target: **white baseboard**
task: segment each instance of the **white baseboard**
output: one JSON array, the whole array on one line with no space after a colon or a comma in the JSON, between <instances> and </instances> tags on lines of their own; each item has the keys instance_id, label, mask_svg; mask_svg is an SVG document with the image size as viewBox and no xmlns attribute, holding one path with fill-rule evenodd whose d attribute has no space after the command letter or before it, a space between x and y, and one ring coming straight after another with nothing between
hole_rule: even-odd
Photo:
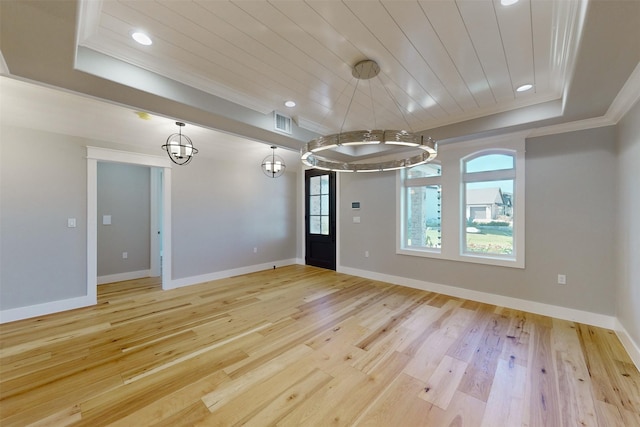
<instances>
[{"instance_id":1,"label":"white baseboard","mask_svg":"<svg viewBox=\"0 0 640 427\"><path fill-rule=\"evenodd\" d=\"M558 306L541 303L445 285L346 267L338 267L338 272L399 285L443 294L534 313L582 323L614 330L637 367L640 369L640 346L632 338L616 317ZM84 296L0 311L0 324L93 305L97 303L96 297ZM279 267L295 264L304 265L304 260L299 258L271 262L206 274L173 280L165 289L172 289L269 269L274 266ZM112 281L127 280L143 277L148 277L148 270L119 275L101 276ZM136 277L120 278L124 275L146 273Z\"/></svg>"},{"instance_id":2,"label":"white baseboard","mask_svg":"<svg viewBox=\"0 0 640 427\"><path fill-rule=\"evenodd\" d=\"M504 307L586 324L615 330L616 322L616 317L542 303L494 294L423 281L346 267L339 267L339 272L366 278L438 293Z\"/></svg>"},{"instance_id":3,"label":"white baseboard","mask_svg":"<svg viewBox=\"0 0 640 427\"><path fill-rule=\"evenodd\" d=\"M68 299L55 301L39 304L0 311L0 324L54 313L64 311L95 305L97 301L95 297L87 296L82 296Z\"/></svg>"},{"instance_id":4,"label":"white baseboard","mask_svg":"<svg viewBox=\"0 0 640 427\"><path fill-rule=\"evenodd\" d=\"M273 268L274 267L280 267L288 265L297 264L299 260L297 259L290 259L284 260L275 261L249 266L200 275L177 279L172 280L171 284L163 284L163 289L172 289L221 279L255 272Z\"/></svg>"},{"instance_id":5,"label":"white baseboard","mask_svg":"<svg viewBox=\"0 0 640 427\"><path fill-rule=\"evenodd\" d=\"M85 296L56 301L4 310L0 311L0 324L79 308L97 304L97 299L95 295L93 296ZM173 280L170 284L163 284L163 289L171 289L219 279L230 277L238 275L247 274L272 268L273 266L280 267L287 265L304 263L299 259L289 259L276 261L196 276ZM131 280L139 278L149 277L149 270L141 270L141 271L102 276L98 280L98 284L108 283L125 280Z\"/></svg>"},{"instance_id":6,"label":"white baseboard","mask_svg":"<svg viewBox=\"0 0 640 427\"><path fill-rule=\"evenodd\" d=\"M150 270L139 270L141 271L136 271L114 274L102 276L97 276L97 283L98 285L128 280L133 280L148 277L150 277Z\"/></svg>"},{"instance_id":7,"label":"white baseboard","mask_svg":"<svg viewBox=\"0 0 640 427\"><path fill-rule=\"evenodd\" d=\"M616 334L622 343L624 347L627 351L634 363L636 367L640 370L640 345L638 345L617 318L615 330Z\"/></svg>"}]
</instances>

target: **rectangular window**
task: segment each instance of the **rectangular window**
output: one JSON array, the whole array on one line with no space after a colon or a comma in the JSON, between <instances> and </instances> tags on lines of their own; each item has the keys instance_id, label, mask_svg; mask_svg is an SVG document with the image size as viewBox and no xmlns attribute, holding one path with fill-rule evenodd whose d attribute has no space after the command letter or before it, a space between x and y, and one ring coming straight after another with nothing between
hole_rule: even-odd
<instances>
[{"instance_id":1,"label":"rectangular window","mask_svg":"<svg viewBox=\"0 0 640 427\"><path fill-rule=\"evenodd\" d=\"M435 249L441 246L441 185L426 185L426 186L406 187L406 200L405 245L407 247Z\"/></svg>"},{"instance_id":2,"label":"rectangular window","mask_svg":"<svg viewBox=\"0 0 640 427\"><path fill-rule=\"evenodd\" d=\"M511 203L513 192L513 180L497 181L475 182L465 184L465 216L466 222L464 230L465 238L465 245L464 252L479 254L502 255L513 255L513 220Z\"/></svg>"},{"instance_id":3,"label":"rectangular window","mask_svg":"<svg viewBox=\"0 0 640 427\"><path fill-rule=\"evenodd\" d=\"M441 167L439 163L431 163L410 168L404 171L404 203L403 240L401 246L408 249L419 250L428 250L432 252L439 252L441 245L441 215L442 211L441 202L441 187L440 183Z\"/></svg>"}]
</instances>

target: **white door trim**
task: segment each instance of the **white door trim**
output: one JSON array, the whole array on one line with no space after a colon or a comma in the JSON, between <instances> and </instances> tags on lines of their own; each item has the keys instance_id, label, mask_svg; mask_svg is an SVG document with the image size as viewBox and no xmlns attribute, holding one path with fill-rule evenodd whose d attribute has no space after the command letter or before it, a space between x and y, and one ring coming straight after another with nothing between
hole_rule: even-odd
<instances>
[{"instance_id":1,"label":"white door trim","mask_svg":"<svg viewBox=\"0 0 640 427\"><path fill-rule=\"evenodd\" d=\"M162 168L163 172L162 189L162 207L163 211L162 222L162 245L163 249L162 266L162 289L171 289L171 163L169 159L163 157L123 151L87 146L87 296L97 304L97 161L123 163Z\"/></svg>"},{"instance_id":2,"label":"white door trim","mask_svg":"<svg viewBox=\"0 0 640 427\"><path fill-rule=\"evenodd\" d=\"M160 224L162 207L159 205L162 201L162 197L161 193L162 189L160 186L162 182L162 169L154 167L150 169L150 266L149 271L151 277L156 277L161 275L161 248L160 240L162 237L162 224Z\"/></svg>"}]
</instances>

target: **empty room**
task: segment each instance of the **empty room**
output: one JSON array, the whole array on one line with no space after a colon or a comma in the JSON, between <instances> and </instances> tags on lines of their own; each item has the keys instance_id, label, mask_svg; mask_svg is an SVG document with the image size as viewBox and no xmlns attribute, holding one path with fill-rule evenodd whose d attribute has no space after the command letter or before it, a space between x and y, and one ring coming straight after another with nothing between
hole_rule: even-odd
<instances>
[{"instance_id":1,"label":"empty room","mask_svg":"<svg viewBox=\"0 0 640 427\"><path fill-rule=\"evenodd\" d=\"M501 427L640 426L640 19L639 0L0 0L0 426L468 426Z\"/></svg>"}]
</instances>

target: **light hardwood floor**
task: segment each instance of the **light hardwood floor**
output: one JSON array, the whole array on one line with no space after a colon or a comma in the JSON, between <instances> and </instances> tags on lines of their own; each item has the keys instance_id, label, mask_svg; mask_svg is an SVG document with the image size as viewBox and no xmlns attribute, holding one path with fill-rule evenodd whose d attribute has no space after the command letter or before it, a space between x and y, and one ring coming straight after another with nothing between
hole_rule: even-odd
<instances>
[{"instance_id":1,"label":"light hardwood floor","mask_svg":"<svg viewBox=\"0 0 640 427\"><path fill-rule=\"evenodd\" d=\"M99 286L98 306L1 325L0 426L44 425L189 426L275 425L290 426L553 426L640 426L640 374L612 331L580 324L388 284L304 266L291 266L163 292L154 278Z\"/></svg>"}]
</instances>

